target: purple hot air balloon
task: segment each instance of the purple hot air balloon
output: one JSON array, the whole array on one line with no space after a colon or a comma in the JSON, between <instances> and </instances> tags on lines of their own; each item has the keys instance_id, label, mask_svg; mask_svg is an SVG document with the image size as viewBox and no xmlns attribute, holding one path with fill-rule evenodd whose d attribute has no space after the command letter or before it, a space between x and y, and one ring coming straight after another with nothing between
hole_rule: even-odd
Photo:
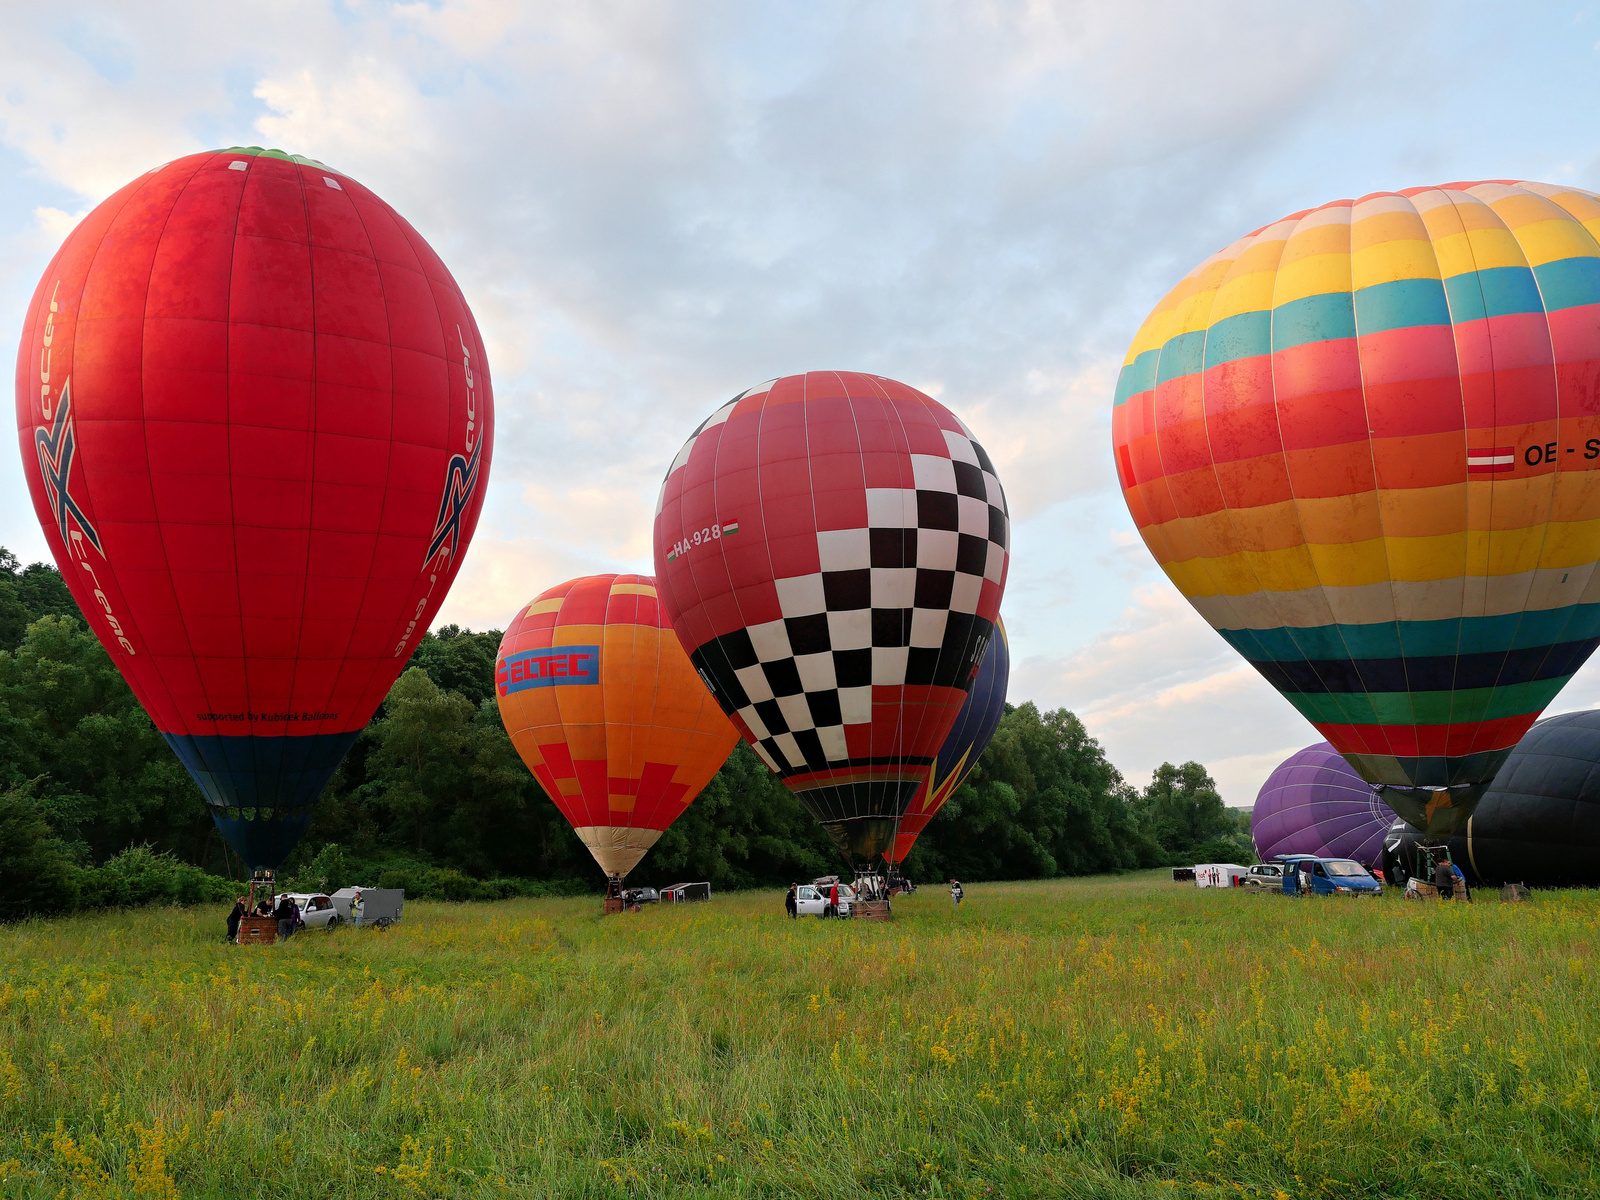
<instances>
[{"instance_id":1,"label":"purple hot air balloon","mask_svg":"<svg viewBox=\"0 0 1600 1200\"><path fill-rule=\"evenodd\" d=\"M1366 866L1381 865L1384 833L1395 816L1330 743L1323 741L1296 752L1276 768L1262 786L1254 806L1251 829L1258 854L1264 861L1280 854L1312 854L1325 857L1352 859Z\"/></svg>"}]
</instances>

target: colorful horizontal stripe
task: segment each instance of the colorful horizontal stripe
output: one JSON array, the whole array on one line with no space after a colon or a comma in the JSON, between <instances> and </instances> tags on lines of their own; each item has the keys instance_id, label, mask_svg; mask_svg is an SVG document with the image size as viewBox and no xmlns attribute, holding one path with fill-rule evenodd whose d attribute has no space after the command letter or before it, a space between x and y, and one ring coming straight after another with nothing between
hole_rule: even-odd
<instances>
[{"instance_id":1,"label":"colorful horizontal stripe","mask_svg":"<svg viewBox=\"0 0 1600 1200\"><path fill-rule=\"evenodd\" d=\"M1434 785L1489 771L1600 641L1600 411L1589 411L1600 381L1600 195L1538 183L1479 182L1378 194L1325 205L1264 227L1203 262L1159 302L1131 342L1112 401L1115 463L1131 513L1158 562L1198 610L1373 782Z\"/></svg>"}]
</instances>

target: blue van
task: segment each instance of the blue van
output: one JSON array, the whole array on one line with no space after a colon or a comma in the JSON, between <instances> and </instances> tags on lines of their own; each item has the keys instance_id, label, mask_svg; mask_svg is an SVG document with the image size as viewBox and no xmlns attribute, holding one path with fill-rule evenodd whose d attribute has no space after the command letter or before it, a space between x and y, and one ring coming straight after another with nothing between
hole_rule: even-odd
<instances>
[{"instance_id":1,"label":"blue van","mask_svg":"<svg viewBox=\"0 0 1600 1200\"><path fill-rule=\"evenodd\" d=\"M1272 861L1284 864L1283 889L1285 894L1294 895L1300 892L1299 879L1302 872L1310 876L1310 894L1321 895L1344 894L1381 894L1383 885L1364 867L1352 859L1326 858L1312 855L1292 854L1274 856Z\"/></svg>"}]
</instances>

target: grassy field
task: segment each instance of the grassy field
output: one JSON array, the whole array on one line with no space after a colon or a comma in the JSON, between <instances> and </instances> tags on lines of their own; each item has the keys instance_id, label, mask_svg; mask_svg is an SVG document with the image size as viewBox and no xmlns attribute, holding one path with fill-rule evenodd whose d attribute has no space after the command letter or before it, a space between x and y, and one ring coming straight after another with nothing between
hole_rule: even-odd
<instances>
[{"instance_id":1,"label":"grassy field","mask_svg":"<svg viewBox=\"0 0 1600 1200\"><path fill-rule=\"evenodd\" d=\"M1485 898L1471 907L1203 892L1145 876L972 887L959 915L934 888L899 903L891 926L785 919L775 892L601 919L597 899L408 905L404 924L388 934L347 929L253 950L222 944L222 911L152 910L0 928L0 1195L315 1198L471 1196L1261 1196L1576 1197L1600 1194L1600 1004L1594 959L1600 894L1548 893L1520 906Z\"/></svg>"}]
</instances>

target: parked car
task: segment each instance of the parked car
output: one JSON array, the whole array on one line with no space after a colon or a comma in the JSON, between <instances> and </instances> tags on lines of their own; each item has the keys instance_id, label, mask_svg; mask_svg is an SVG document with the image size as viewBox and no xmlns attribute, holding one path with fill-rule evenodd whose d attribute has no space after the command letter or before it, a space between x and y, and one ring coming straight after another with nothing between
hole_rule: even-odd
<instances>
[{"instance_id":1,"label":"parked car","mask_svg":"<svg viewBox=\"0 0 1600 1200\"><path fill-rule=\"evenodd\" d=\"M648 903L660 903L661 895L657 889L649 887L626 889L623 893L624 902L629 905L640 905Z\"/></svg>"},{"instance_id":2,"label":"parked car","mask_svg":"<svg viewBox=\"0 0 1600 1200\"><path fill-rule=\"evenodd\" d=\"M306 928L330 928L338 926L343 920L336 908L331 897L325 894L314 893L312 894L289 894L300 912L301 920Z\"/></svg>"},{"instance_id":3,"label":"parked car","mask_svg":"<svg viewBox=\"0 0 1600 1200\"><path fill-rule=\"evenodd\" d=\"M802 884L796 889L796 906L798 915L812 915L820 917L849 917L857 894L849 884L837 883L839 899L836 912L829 899L833 885Z\"/></svg>"},{"instance_id":4,"label":"parked car","mask_svg":"<svg viewBox=\"0 0 1600 1200\"><path fill-rule=\"evenodd\" d=\"M1303 873L1309 876L1311 894L1321 895L1347 894L1382 894L1382 885L1362 864L1350 859L1326 858L1310 855L1276 855L1273 861L1282 863L1285 871L1282 889L1286 894L1298 894L1300 889L1299 875Z\"/></svg>"},{"instance_id":5,"label":"parked car","mask_svg":"<svg viewBox=\"0 0 1600 1200\"><path fill-rule=\"evenodd\" d=\"M1265 888L1281 890L1283 886L1283 865L1278 863L1258 863L1251 865L1243 882L1243 886L1257 888Z\"/></svg>"}]
</instances>

